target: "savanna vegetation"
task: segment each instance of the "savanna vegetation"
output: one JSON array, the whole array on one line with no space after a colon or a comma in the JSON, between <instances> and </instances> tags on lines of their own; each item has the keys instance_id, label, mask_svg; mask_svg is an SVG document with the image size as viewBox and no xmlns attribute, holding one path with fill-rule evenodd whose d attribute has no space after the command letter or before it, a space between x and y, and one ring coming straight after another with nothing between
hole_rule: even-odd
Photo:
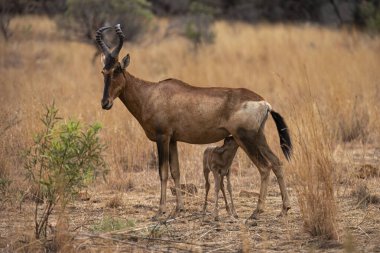
<instances>
[{"instance_id":1,"label":"savanna vegetation","mask_svg":"<svg viewBox=\"0 0 380 253\"><path fill-rule=\"evenodd\" d=\"M138 123L118 100L110 111L102 110L100 104L103 86L100 60L92 61L96 48L77 40L69 40L66 33L55 20L45 16L16 16L10 20L9 30L13 36L0 40L0 99L2 106L0 113L0 248L5 252L28 252L45 251L76 252L155 251L256 252L288 251L371 252L380 250L379 182L380 140L380 71L380 38L352 29L333 29L312 25L259 24L254 26L238 22L216 21L212 27L215 33L212 44L200 45L195 51L192 43L180 35L164 36L170 22L163 18L155 18L156 29L141 35L140 43L125 42L121 54L131 53L130 72L142 79L156 81L172 77L200 86L244 87L260 93L286 119L294 144L294 158L288 163L282 156L274 123L270 118L265 129L270 146L283 160L292 208L286 218L275 218L281 207L281 197L274 175L269 188L266 209L257 223L247 226L243 223L255 207L260 183L259 174L243 152L239 150L232 166L232 183L239 219L231 219L221 207L219 223L201 215L204 193L204 181L202 171L202 154L207 145L179 144L181 175L182 183L195 185L199 192L185 195L186 212L179 218L162 223L150 221L157 208L160 188L155 144L148 140ZM63 169L81 168L73 193L65 197L65 203L57 201L40 238L36 238L35 213L43 212L47 199L42 199L38 186L46 187L46 182L38 180L36 188L28 179L27 152L36 145L37 134L43 132L44 124L40 119L46 115L45 105L51 105L53 101L62 125L52 132L76 131L81 137L90 131L101 149L92 162L93 167L75 167L76 155ZM109 171L105 177L94 177L93 171L104 167ZM175 209L175 196L168 196L169 207ZM77 123L82 126L93 126L82 131L74 129ZM71 151L79 154L77 142ZM47 164L44 155L41 159L43 165Z\"/></svg>"}]
</instances>

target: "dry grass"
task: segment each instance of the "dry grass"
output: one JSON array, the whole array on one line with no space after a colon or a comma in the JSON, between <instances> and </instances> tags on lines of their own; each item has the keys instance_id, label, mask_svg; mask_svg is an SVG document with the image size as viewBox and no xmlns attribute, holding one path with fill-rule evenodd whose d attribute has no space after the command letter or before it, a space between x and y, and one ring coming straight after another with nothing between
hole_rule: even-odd
<instances>
[{"instance_id":1,"label":"dry grass","mask_svg":"<svg viewBox=\"0 0 380 253\"><path fill-rule=\"evenodd\" d=\"M295 144L295 150L302 150L302 152L295 152L293 160L290 164L294 172L290 174L292 177L292 183L297 193L299 206L303 219L305 228L311 235L318 236L322 236L328 239L338 239L337 209L336 200L334 193L335 164L333 160L332 144L330 134L327 132L325 123L316 104L305 98L303 111L294 119L297 128L294 134Z\"/></svg>"},{"instance_id":2,"label":"dry grass","mask_svg":"<svg viewBox=\"0 0 380 253\"><path fill-rule=\"evenodd\" d=\"M154 40L152 35L147 35L146 42L140 45L125 44L122 54L131 53L130 73L147 80L156 81L170 77L178 78L192 84L203 86L246 87L264 96L272 105L274 109L283 115L288 124L295 142L294 159L291 163L284 163L289 185L297 193L298 205L293 198L290 225L267 223L271 225L284 227L285 241L292 241L300 228L296 218L301 213L306 230L314 234L323 234L330 238L343 237L342 229L352 226L351 232L361 243L368 239L350 219L362 214L346 201L343 207L337 208L336 198L347 200L350 190L360 183L354 172L355 166L369 162L378 163L380 155L376 148L380 142L380 73L377 68L380 64L380 38L372 38L354 31L336 31L312 26L266 25L250 26L238 23L232 24L220 22L216 24L217 39L214 45L202 47L196 52L191 52L191 45L181 38L173 37L166 40ZM139 205L152 208L140 214L146 219L158 205L159 178L156 167L155 144L147 140L140 126L120 102L116 101L111 111L101 111L100 100L103 88L100 63L92 66L91 60L94 52L93 46L66 41L50 19L38 17L23 17L13 20L11 26L15 37L8 43L0 40L0 100L2 107L0 114L0 176L9 179L11 183L7 190L10 201L1 204L3 209L13 210L9 203L17 203L17 197L28 189L22 177L22 149L29 145L33 135L41 126L38 118L44 105L54 100L62 117L79 119L86 123L101 122L103 126L102 137L108 145L107 157L110 173L106 182L98 182L94 192L119 191L125 194L124 205L132 210L130 215L137 215ZM179 144L182 183L193 183L201 190L204 184L201 172L203 151L206 146ZM260 179L256 170L240 150L233 164L232 184L236 193L243 189L258 192ZM240 240L243 252L250 246L264 251L273 244L273 230L260 223L260 229L265 235L256 236L258 232L241 230L235 223L238 237L230 240ZM271 147L282 157L278 142L278 137L272 120L268 120L266 132ZM246 201L234 194L242 209L238 210L240 217L248 217L255 204L252 197ZM201 209L203 190L198 196L185 198L186 206ZM374 178L367 182L371 192L377 191L379 179ZM205 228L201 226L199 232L183 238L197 241ZM81 220L88 216L92 222L97 216L89 210L86 216L78 214ZM130 203L134 195L142 198L134 204ZM10 236L10 231L1 230L1 237ZM266 207L272 216L271 209L280 207L280 203L273 206ZM278 188L275 183L270 189L278 195ZM169 205L174 208L174 199L169 196ZM214 230L207 235L219 235ZM228 229L223 227L223 233L229 234ZM377 222L375 216L366 215Z\"/></svg>"}]
</instances>

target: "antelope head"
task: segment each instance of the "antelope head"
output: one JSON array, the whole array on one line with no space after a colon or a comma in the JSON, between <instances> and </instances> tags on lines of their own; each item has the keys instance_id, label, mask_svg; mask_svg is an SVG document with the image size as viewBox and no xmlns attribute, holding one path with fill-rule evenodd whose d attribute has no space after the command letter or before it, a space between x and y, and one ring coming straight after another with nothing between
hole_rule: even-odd
<instances>
[{"instance_id":1,"label":"antelope head","mask_svg":"<svg viewBox=\"0 0 380 253\"><path fill-rule=\"evenodd\" d=\"M228 148L233 149L234 149L238 147L239 146L236 142L232 136L229 136L224 139L224 144L222 145Z\"/></svg>"},{"instance_id":2,"label":"antelope head","mask_svg":"<svg viewBox=\"0 0 380 253\"><path fill-rule=\"evenodd\" d=\"M111 51L109 47L105 43L103 40L103 32L113 27L103 27L97 30L96 35L96 41L99 47L102 52L102 58L103 68L102 73L104 77L104 87L103 96L101 101L101 105L103 109L108 110L112 108L113 104L113 100L119 96L125 84L125 69L129 64L130 60L129 53L124 57L120 63L119 60L119 53L123 45L124 39L124 35L120 27L120 24L116 24L114 28L119 38L118 45Z\"/></svg>"}]
</instances>

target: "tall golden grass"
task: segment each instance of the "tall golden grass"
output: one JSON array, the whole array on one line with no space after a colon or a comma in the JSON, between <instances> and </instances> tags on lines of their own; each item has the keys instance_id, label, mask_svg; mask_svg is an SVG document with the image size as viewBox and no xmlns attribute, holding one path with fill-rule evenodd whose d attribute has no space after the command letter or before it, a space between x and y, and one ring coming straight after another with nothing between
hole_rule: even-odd
<instances>
[{"instance_id":1,"label":"tall golden grass","mask_svg":"<svg viewBox=\"0 0 380 253\"><path fill-rule=\"evenodd\" d=\"M294 144L295 150L302 150L302 152L295 152L291 163L292 173L290 174L292 182L297 194L299 205L305 228L311 235L318 236L323 236L328 239L338 239L337 209L336 198L334 194L334 182L336 166L333 160L332 140L318 106L315 102L310 102L305 99L304 108L298 115L298 117L294 119L296 128L294 134Z\"/></svg>"},{"instance_id":2,"label":"tall golden grass","mask_svg":"<svg viewBox=\"0 0 380 253\"><path fill-rule=\"evenodd\" d=\"M129 52L131 56L130 73L153 82L173 76L194 85L208 86L246 87L262 95L271 103L273 108L284 116L295 142L294 159L290 164L285 163L285 170L291 186L295 187L306 227L312 234L322 234L332 238L337 238L336 209L333 188L333 175L336 171L332 158L332 151L336 145L345 141L360 141L366 143L379 143L380 131L379 113L380 81L380 39L370 37L353 30L335 30L307 25L263 25L251 26L239 23L218 22L215 26L217 36L214 44L200 47L195 53L190 43L178 37L161 40L152 38L158 34L148 35L142 44L125 44L121 54ZM155 144L147 139L138 123L120 102L116 101L112 111L103 111L99 105L103 87L100 63L93 65L91 61L95 48L89 45L65 40L63 32L57 30L53 21L43 17L20 17L12 21L11 28L15 36L8 42L0 41L0 72L1 132L0 173L18 183L16 188L23 188L21 150L30 143L33 133L42 126L38 118L44 105L54 100L62 117L79 119L87 123L98 121L105 127L102 136L108 144L107 158L110 169L108 180L104 187L122 190L135 189L154 190L159 188L158 172L150 169L155 163ZM191 182L203 186L201 157L204 146L179 144L182 182ZM269 119L266 130L270 146L282 157L274 124ZM259 188L259 177L248 179L239 171L233 179L233 184ZM243 153L239 151L237 163L241 172L251 165Z\"/></svg>"}]
</instances>

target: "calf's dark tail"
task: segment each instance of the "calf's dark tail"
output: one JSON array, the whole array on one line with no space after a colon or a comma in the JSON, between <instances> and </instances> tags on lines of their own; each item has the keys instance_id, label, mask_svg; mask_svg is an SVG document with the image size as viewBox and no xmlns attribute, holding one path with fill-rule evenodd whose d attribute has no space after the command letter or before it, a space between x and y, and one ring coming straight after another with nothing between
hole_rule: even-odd
<instances>
[{"instance_id":1,"label":"calf's dark tail","mask_svg":"<svg viewBox=\"0 0 380 253\"><path fill-rule=\"evenodd\" d=\"M272 110L271 113L273 119L274 119L277 129L280 139L280 145L283 152L287 160L289 161L291 157L292 149L292 145L290 136L288 130L288 128L282 116L278 113Z\"/></svg>"}]
</instances>

